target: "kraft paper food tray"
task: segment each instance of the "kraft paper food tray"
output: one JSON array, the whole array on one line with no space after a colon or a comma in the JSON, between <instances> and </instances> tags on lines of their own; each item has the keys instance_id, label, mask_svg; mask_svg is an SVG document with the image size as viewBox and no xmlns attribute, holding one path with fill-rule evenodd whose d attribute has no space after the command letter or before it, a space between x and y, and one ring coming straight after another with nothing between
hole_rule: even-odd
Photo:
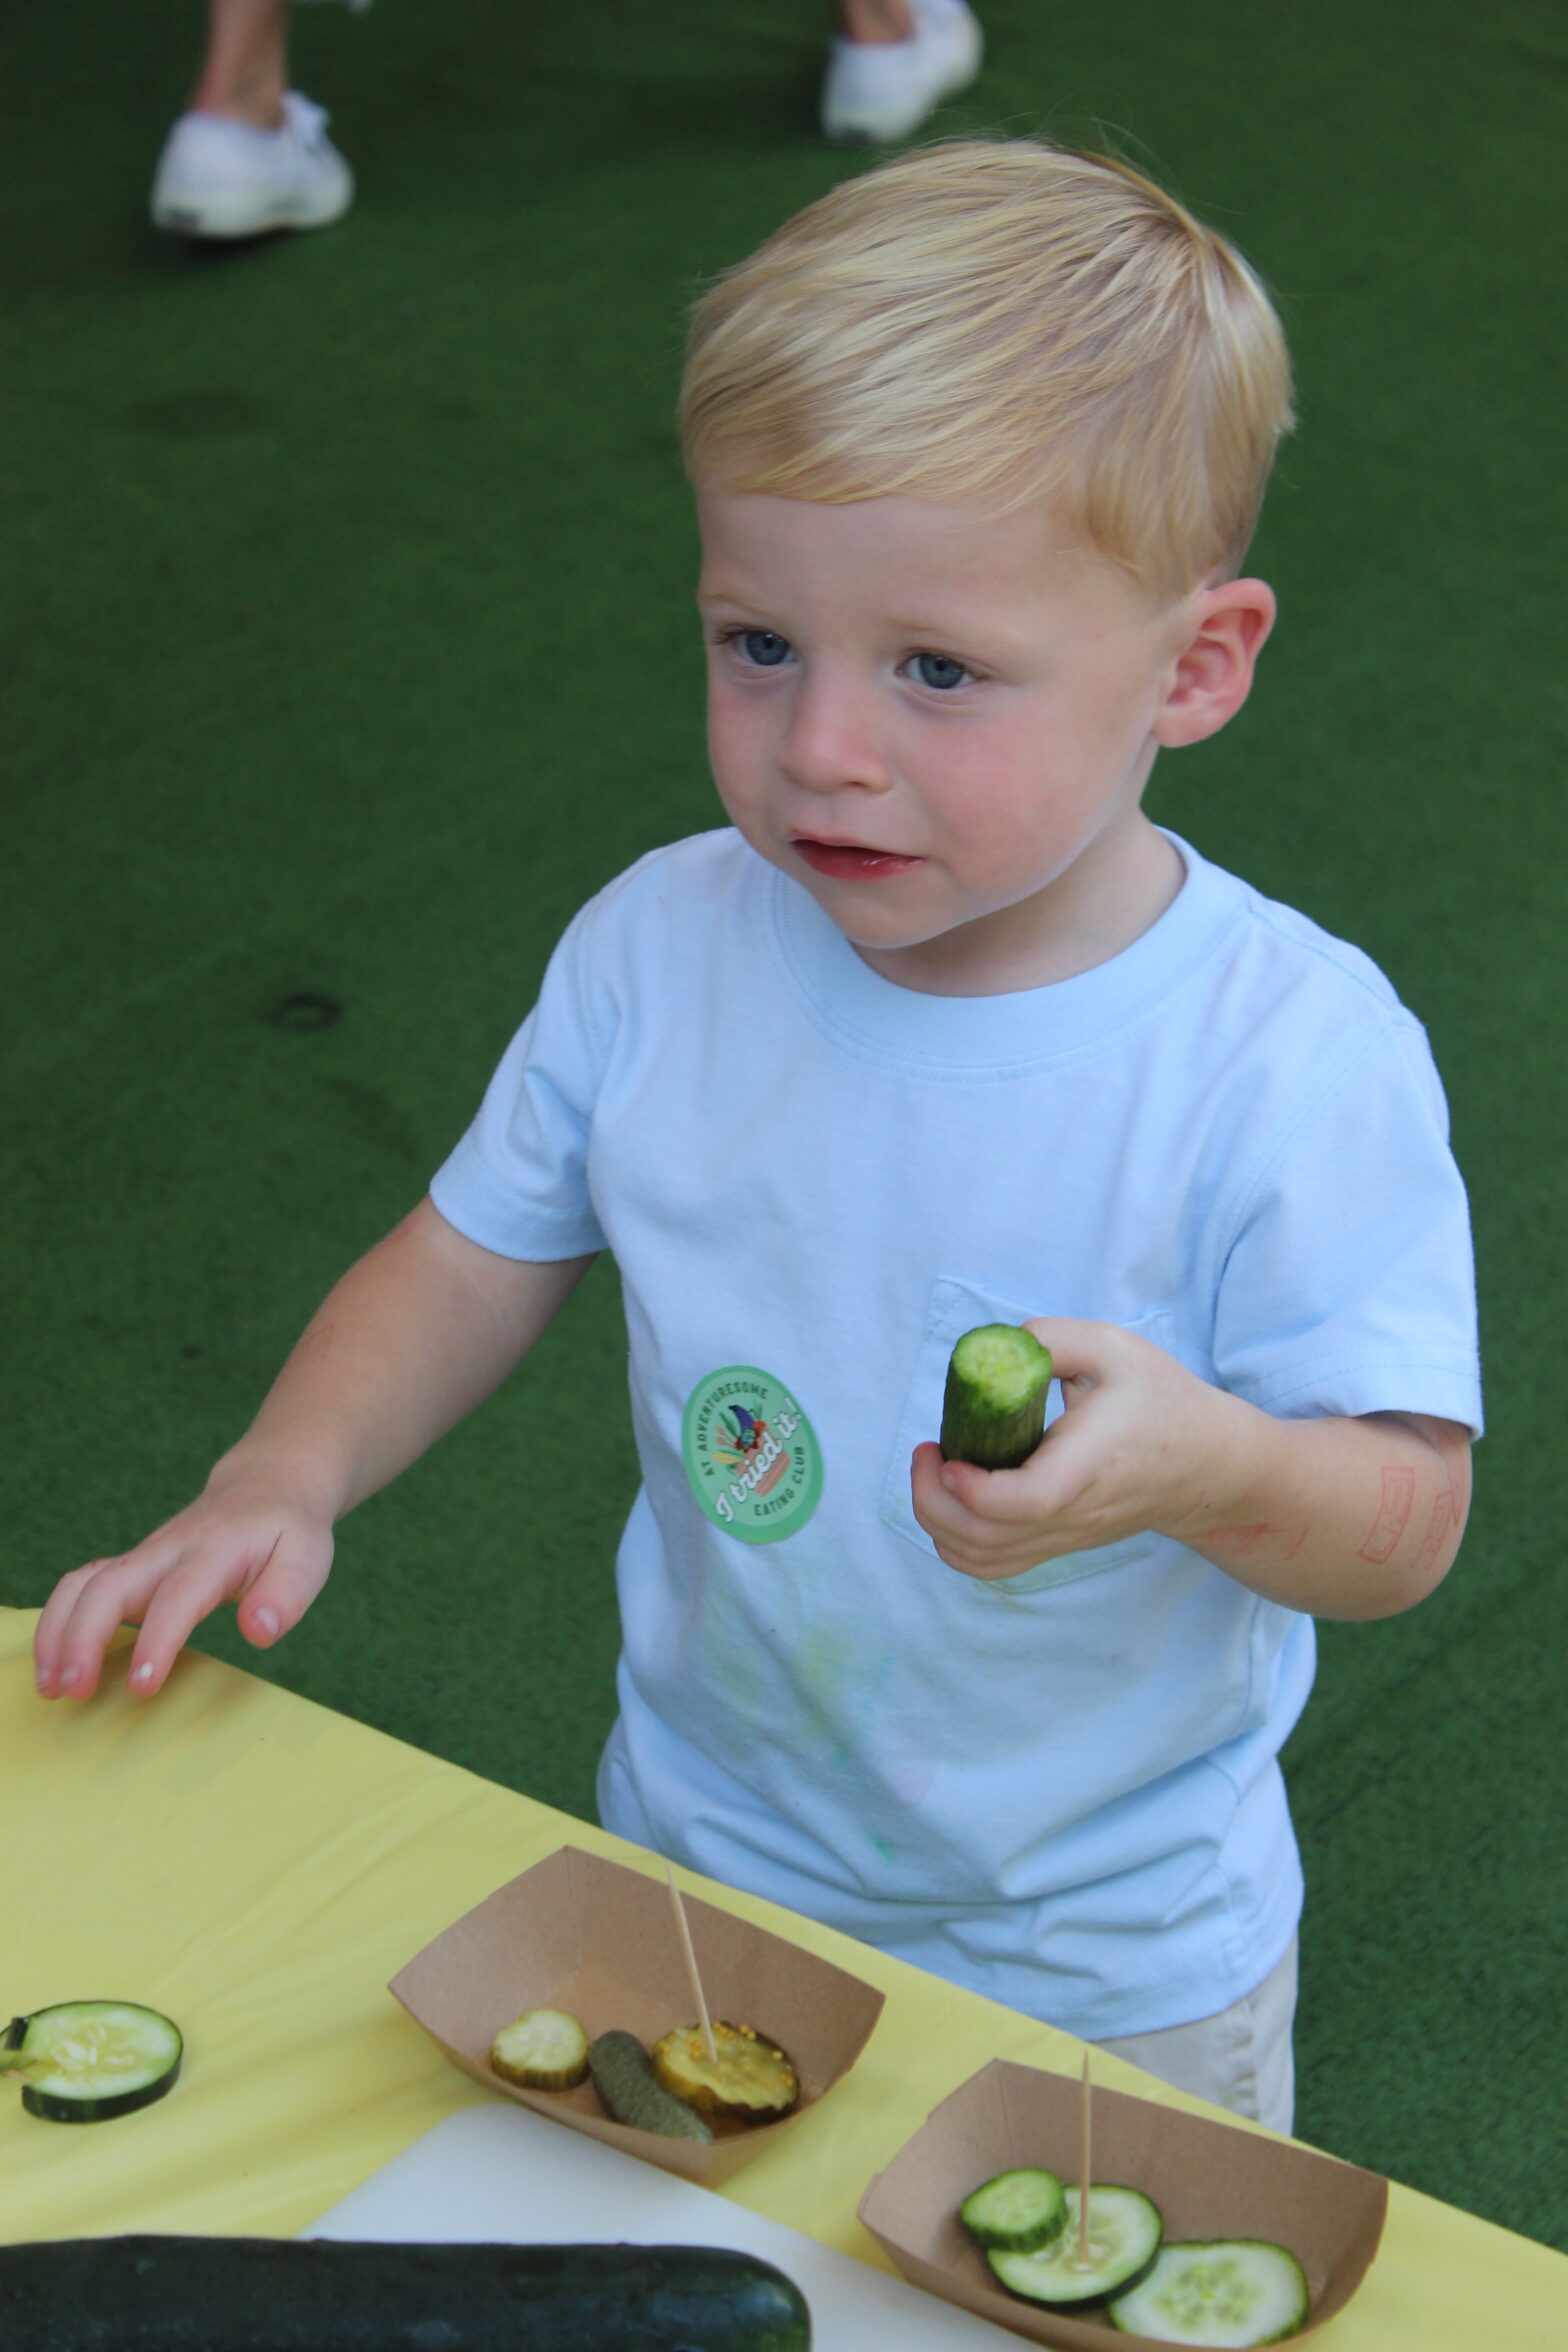
<instances>
[{"instance_id":1,"label":"kraft paper food tray","mask_svg":"<svg viewBox=\"0 0 1568 2352\"><path fill-rule=\"evenodd\" d=\"M392 1981L390 1991L460 2069L492 2091L704 2186L722 2181L771 2143L842 2078L864 2047L884 2003L883 1993L785 1939L697 1898L682 1898L710 2016L752 2026L790 2054L801 2082L800 2100L790 2116L767 2126L718 2126L711 2145L675 2139L617 2124L604 2111L590 2081L564 2093L535 2092L504 2081L488 2066L489 2045L502 2026L536 2006L563 2009L579 2019L590 2039L613 2027L630 2031L648 2046L667 2030L696 2022L666 1881L566 1845L483 1901L421 1951Z\"/></svg>"},{"instance_id":2,"label":"kraft paper food tray","mask_svg":"<svg viewBox=\"0 0 1568 2352\"><path fill-rule=\"evenodd\" d=\"M1371 2173L1288 2142L1131 2095L1093 2089L1091 2177L1139 2188L1160 2208L1167 2241L1263 2237L1289 2248L1303 2266L1311 2300L1307 2322L1290 2343L1301 2341L1343 2308L1362 2281L1377 2250L1387 2209L1387 2181ZM873 2180L858 2205L858 2216L908 2281L987 2320L1062 2352L1109 2352L1109 2346L1155 2348L1153 2338L1118 2331L1101 2315L1064 2316L1021 2301L1002 2289L957 2215L961 2201L986 2179L1015 2166L1043 2165L1071 2185L1078 2183L1079 2080L1005 2061L994 2061L953 2092Z\"/></svg>"}]
</instances>

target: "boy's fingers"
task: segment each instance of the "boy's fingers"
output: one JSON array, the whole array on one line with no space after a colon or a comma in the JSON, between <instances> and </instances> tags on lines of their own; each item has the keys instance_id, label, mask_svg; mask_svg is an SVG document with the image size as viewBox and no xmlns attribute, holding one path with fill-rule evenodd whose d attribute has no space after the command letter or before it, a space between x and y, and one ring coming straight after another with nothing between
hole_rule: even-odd
<instances>
[{"instance_id":1,"label":"boy's fingers","mask_svg":"<svg viewBox=\"0 0 1568 2352\"><path fill-rule=\"evenodd\" d=\"M149 1602L126 1671L127 1686L139 1694L149 1694L161 1688L189 1634L226 1597L222 1588L210 1594L198 1568L195 1576L188 1569L165 1578Z\"/></svg>"},{"instance_id":2,"label":"boy's fingers","mask_svg":"<svg viewBox=\"0 0 1568 2352\"><path fill-rule=\"evenodd\" d=\"M137 1695L150 1695L161 1688L194 1628L225 1601L238 1596L240 1631L257 1646L268 1647L297 1622L321 1588L332 1556L331 1536L305 1538L286 1530L277 1535L258 1565L232 1551L195 1558L163 1581L149 1603L129 1663L127 1682Z\"/></svg>"},{"instance_id":3,"label":"boy's fingers","mask_svg":"<svg viewBox=\"0 0 1568 2352\"><path fill-rule=\"evenodd\" d=\"M1053 1374L1058 1380L1104 1379L1125 1354L1123 1343L1133 1338L1118 1327L1101 1321L1067 1318L1031 1318L1022 1325L1051 1353Z\"/></svg>"},{"instance_id":4,"label":"boy's fingers","mask_svg":"<svg viewBox=\"0 0 1568 2352\"><path fill-rule=\"evenodd\" d=\"M63 1577L43 1609L35 1636L35 1662L39 1690L45 1695L88 1696L96 1688L104 1654L122 1622L137 1615L169 1564L166 1547L157 1546L87 1564Z\"/></svg>"},{"instance_id":5,"label":"boy's fingers","mask_svg":"<svg viewBox=\"0 0 1568 2352\"><path fill-rule=\"evenodd\" d=\"M929 1441L917 1445L911 1463L911 1497L916 1514L929 1533L935 1527L947 1532L959 1532L969 1514L961 1494L945 1482L953 1472L968 1469L967 1465L944 1463L939 1446Z\"/></svg>"},{"instance_id":6,"label":"boy's fingers","mask_svg":"<svg viewBox=\"0 0 1568 2352\"><path fill-rule=\"evenodd\" d=\"M42 1609L35 1630L33 1646L35 1663L41 1677L48 1678L58 1665L62 1638L78 1596L85 1585L107 1562L93 1561L61 1576Z\"/></svg>"},{"instance_id":7,"label":"boy's fingers","mask_svg":"<svg viewBox=\"0 0 1568 2352\"><path fill-rule=\"evenodd\" d=\"M912 1500L917 1518L933 1540L980 1551L1008 1544L1021 1527L1040 1527L1064 1506L1051 1489L1019 1472L988 1472L970 1463L944 1462L935 1444L918 1448L911 1467Z\"/></svg>"},{"instance_id":8,"label":"boy's fingers","mask_svg":"<svg viewBox=\"0 0 1568 2352\"><path fill-rule=\"evenodd\" d=\"M138 1623L140 1628L130 1655L126 1678L135 1689L155 1689L160 1685L186 1632L225 1597L221 1571L198 1551L175 1556L174 1562L147 1579L147 1589L120 1613Z\"/></svg>"},{"instance_id":9,"label":"boy's fingers","mask_svg":"<svg viewBox=\"0 0 1568 2352\"><path fill-rule=\"evenodd\" d=\"M102 1572L122 1565L123 1555L91 1561L61 1576L41 1610L34 1638L35 1655L56 1657L65 1631L84 1592Z\"/></svg>"},{"instance_id":10,"label":"boy's fingers","mask_svg":"<svg viewBox=\"0 0 1568 2352\"><path fill-rule=\"evenodd\" d=\"M1004 1530L1054 1517L1071 1503L1077 1482L1061 1478L1062 1461L1056 1452L1048 1463L1038 1453L1016 1471L989 1471L961 1460L942 1462L939 1449L932 1445L924 1483L924 1498L930 1510L955 1532L975 1532L973 1523Z\"/></svg>"},{"instance_id":11,"label":"boy's fingers","mask_svg":"<svg viewBox=\"0 0 1568 2352\"><path fill-rule=\"evenodd\" d=\"M128 1682L139 1695L160 1689L179 1651L197 1624L227 1600L238 1600L241 1631L257 1646L268 1646L296 1623L319 1591L332 1561L331 1530L311 1528L303 1531L255 1520L206 1537L174 1523L127 1554L91 1562L61 1578L41 1612L33 1646L38 1690L46 1697L88 1698L98 1687L105 1654L123 1622L139 1622L140 1629L128 1663Z\"/></svg>"},{"instance_id":12,"label":"boy's fingers","mask_svg":"<svg viewBox=\"0 0 1568 2352\"><path fill-rule=\"evenodd\" d=\"M242 1635L256 1646L268 1647L295 1626L321 1591L334 1557L331 1533L324 1531L304 1535L290 1531L281 1538L266 1564L240 1602L238 1620Z\"/></svg>"},{"instance_id":13,"label":"boy's fingers","mask_svg":"<svg viewBox=\"0 0 1568 2352\"><path fill-rule=\"evenodd\" d=\"M241 1581L235 1561L220 1554L194 1552L161 1580L147 1602L127 1669L126 1683L139 1694L153 1693L162 1686L179 1652L195 1627L227 1599Z\"/></svg>"}]
</instances>

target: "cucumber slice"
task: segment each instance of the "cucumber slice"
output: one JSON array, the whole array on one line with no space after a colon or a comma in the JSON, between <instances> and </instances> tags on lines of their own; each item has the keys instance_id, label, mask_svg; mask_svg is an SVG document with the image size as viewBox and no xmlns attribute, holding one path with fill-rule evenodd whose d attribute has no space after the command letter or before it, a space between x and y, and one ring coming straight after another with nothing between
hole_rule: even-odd
<instances>
[{"instance_id":1,"label":"cucumber slice","mask_svg":"<svg viewBox=\"0 0 1568 2352\"><path fill-rule=\"evenodd\" d=\"M1080 2191L1076 2187L1066 2190L1061 2233L1035 2252L992 2251L991 2268L1011 2292L1055 2309L1096 2305L1125 2290L1148 2273L1160 2249L1163 2228L1159 2209L1140 2191L1113 2184L1090 2185L1088 2264L1078 2266Z\"/></svg>"},{"instance_id":2,"label":"cucumber slice","mask_svg":"<svg viewBox=\"0 0 1568 2352\"><path fill-rule=\"evenodd\" d=\"M1021 2254L1047 2246L1062 2230L1067 2207L1060 2178L1045 2168L1021 2167L994 2176L972 2192L960 2206L960 2219L980 2246Z\"/></svg>"},{"instance_id":3,"label":"cucumber slice","mask_svg":"<svg viewBox=\"0 0 1568 2352\"><path fill-rule=\"evenodd\" d=\"M1309 2293L1299 2262L1285 2249L1267 2241L1172 2242L1162 2248L1146 2280L1111 2302L1108 2312L1117 2329L1176 2344L1220 2348L1220 2352L1245 2352L1286 2339L1303 2327L1309 2312Z\"/></svg>"},{"instance_id":4,"label":"cucumber slice","mask_svg":"<svg viewBox=\"0 0 1568 2352\"><path fill-rule=\"evenodd\" d=\"M943 1458L964 1460L989 1470L1017 1468L1027 1460L1041 1441L1052 1366L1051 1354L1024 1328L992 1323L969 1331L956 1342L947 1372L940 1440Z\"/></svg>"},{"instance_id":5,"label":"cucumber slice","mask_svg":"<svg viewBox=\"0 0 1568 2352\"><path fill-rule=\"evenodd\" d=\"M137 2110L168 2094L179 2074L183 2051L182 2035L166 2016L142 2005L108 2000L88 2000L58 2004L12 2020L0 2053L0 2069L20 2076L24 2108L38 2117L59 2122L97 2122Z\"/></svg>"}]
</instances>

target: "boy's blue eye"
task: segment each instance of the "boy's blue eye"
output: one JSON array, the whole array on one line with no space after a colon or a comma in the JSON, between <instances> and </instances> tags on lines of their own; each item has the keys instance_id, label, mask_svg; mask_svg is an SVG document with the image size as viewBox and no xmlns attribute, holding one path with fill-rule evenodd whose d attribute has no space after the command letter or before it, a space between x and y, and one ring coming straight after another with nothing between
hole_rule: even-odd
<instances>
[{"instance_id":1,"label":"boy's blue eye","mask_svg":"<svg viewBox=\"0 0 1568 2352\"><path fill-rule=\"evenodd\" d=\"M920 683L930 688L941 690L951 689L966 679L969 674L964 665L954 658L935 654L922 654L915 657L914 668Z\"/></svg>"},{"instance_id":2,"label":"boy's blue eye","mask_svg":"<svg viewBox=\"0 0 1568 2352\"><path fill-rule=\"evenodd\" d=\"M787 660L792 650L789 641L776 633L764 630L748 630L740 633L740 644L747 660L757 666L766 667L779 666Z\"/></svg>"}]
</instances>

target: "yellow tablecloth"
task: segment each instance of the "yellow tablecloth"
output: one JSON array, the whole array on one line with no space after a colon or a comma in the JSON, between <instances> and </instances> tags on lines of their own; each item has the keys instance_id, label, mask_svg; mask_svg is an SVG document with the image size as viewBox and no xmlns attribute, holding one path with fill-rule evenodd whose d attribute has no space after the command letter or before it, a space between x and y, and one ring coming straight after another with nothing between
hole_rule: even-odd
<instances>
[{"instance_id":1,"label":"yellow tablecloth","mask_svg":"<svg viewBox=\"0 0 1568 2352\"><path fill-rule=\"evenodd\" d=\"M12 2240L135 2231L294 2234L441 2118L483 2094L450 2067L384 1988L406 1959L493 1889L567 1841L657 1870L640 1849L214 1661L188 1654L155 1702L133 1702L117 1680L83 1707L38 1701L30 1678L33 1613L0 1609L0 1757L5 1865L0 1920L0 2016L79 1996L140 1999L173 2015L187 2034L187 2068L173 2097L110 2127L75 2129L40 2123L0 2086L0 2235ZM875 2265L883 2257L853 2216L862 2188L947 2093L994 2056L1076 2073L1080 2044L751 1897L707 1887L709 1897L789 1935L885 1989L885 2013L850 2079L722 2192ZM1381 2254L1352 2306L1321 2333L1326 2352L1546 2352L1568 2347L1568 2259L1396 2185ZM1196 2106L1105 2057L1096 2070L1106 2083Z\"/></svg>"}]
</instances>

